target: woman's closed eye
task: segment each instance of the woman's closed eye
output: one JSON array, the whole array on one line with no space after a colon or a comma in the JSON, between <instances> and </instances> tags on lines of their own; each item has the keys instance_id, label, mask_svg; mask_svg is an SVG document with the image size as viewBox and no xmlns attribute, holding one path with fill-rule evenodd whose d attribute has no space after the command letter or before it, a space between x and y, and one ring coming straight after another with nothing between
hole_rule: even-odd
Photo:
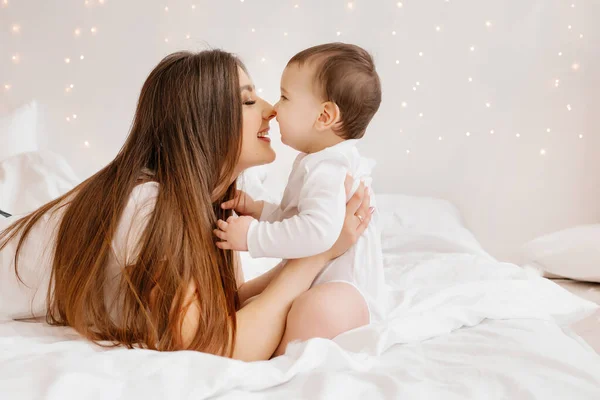
<instances>
[{"instance_id":1,"label":"woman's closed eye","mask_svg":"<svg viewBox=\"0 0 600 400\"><path fill-rule=\"evenodd\" d=\"M253 105L257 102L254 100L247 100L243 103L246 105Z\"/></svg>"}]
</instances>

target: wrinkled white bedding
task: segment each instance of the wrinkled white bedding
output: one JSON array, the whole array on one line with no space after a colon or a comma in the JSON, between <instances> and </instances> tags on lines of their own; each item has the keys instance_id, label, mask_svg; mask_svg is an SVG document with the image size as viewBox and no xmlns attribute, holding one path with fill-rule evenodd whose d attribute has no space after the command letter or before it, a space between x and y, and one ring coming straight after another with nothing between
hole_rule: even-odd
<instances>
[{"instance_id":1,"label":"wrinkled white bedding","mask_svg":"<svg viewBox=\"0 0 600 400\"><path fill-rule=\"evenodd\" d=\"M531 399L600 399L600 357L576 336L568 334L560 327L592 313L597 305L578 298L552 282L510 264L500 263L485 253L467 229L463 227L456 209L445 201L396 195L378 196L378 203L384 224L382 233L386 278L390 292L390 317L383 322L343 334L333 341L315 339L290 346L285 356L266 362L246 363L195 352L160 353L146 350L106 349L84 341L69 328L50 327L40 322L0 322L0 398L13 399L47 398L52 399L82 398L99 399L205 398L212 396L227 398L338 398ZM246 276L251 277L272 265L273 261L253 260L245 264ZM40 167L48 181L61 172L57 163ZM13 179L19 185L28 185L27 180Z\"/></svg>"}]
</instances>

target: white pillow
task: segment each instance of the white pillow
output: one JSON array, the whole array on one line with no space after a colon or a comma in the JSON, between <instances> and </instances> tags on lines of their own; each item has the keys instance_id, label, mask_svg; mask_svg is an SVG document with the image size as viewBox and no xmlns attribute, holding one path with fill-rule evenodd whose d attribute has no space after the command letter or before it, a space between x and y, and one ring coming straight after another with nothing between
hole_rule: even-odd
<instances>
[{"instance_id":1,"label":"white pillow","mask_svg":"<svg viewBox=\"0 0 600 400\"><path fill-rule=\"evenodd\" d=\"M380 215L379 227L381 232L382 249L385 255L396 255L401 253L420 252L449 253L467 253L492 258L481 246L475 237L464 225L459 211L451 202L442 199L396 194L376 194L377 207Z\"/></svg>"},{"instance_id":2,"label":"white pillow","mask_svg":"<svg viewBox=\"0 0 600 400\"><path fill-rule=\"evenodd\" d=\"M0 116L0 161L12 156L20 153L38 150L38 134L40 126L39 109L38 105L35 100L30 103L20 107L9 114Z\"/></svg>"},{"instance_id":3,"label":"white pillow","mask_svg":"<svg viewBox=\"0 0 600 400\"><path fill-rule=\"evenodd\" d=\"M533 239L523 247L524 265L543 271L544 275L548 277L562 277L581 281L600 282L600 224L578 226Z\"/></svg>"},{"instance_id":4,"label":"white pillow","mask_svg":"<svg viewBox=\"0 0 600 400\"><path fill-rule=\"evenodd\" d=\"M0 209L14 215L28 213L38 208L42 205L64 194L77 185L80 181L66 161L60 155L47 151L41 152L31 152L19 154L0 161Z\"/></svg>"}]
</instances>

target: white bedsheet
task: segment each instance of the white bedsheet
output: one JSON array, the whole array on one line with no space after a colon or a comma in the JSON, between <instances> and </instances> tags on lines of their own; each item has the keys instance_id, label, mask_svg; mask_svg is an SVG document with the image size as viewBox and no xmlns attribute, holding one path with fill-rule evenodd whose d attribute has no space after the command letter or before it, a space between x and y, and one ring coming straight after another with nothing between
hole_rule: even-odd
<instances>
[{"instance_id":1,"label":"white bedsheet","mask_svg":"<svg viewBox=\"0 0 600 400\"><path fill-rule=\"evenodd\" d=\"M576 336L567 335L557 324L566 325L593 312L597 306L576 297L552 282L510 264L499 263L483 251L469 232L463 228L448 202L404 196L380 196L378 205L386 223L382 238L386 276L390 291L390 317L384 322L343 334L333 341L317 339L289 346L287 354L270 361L246 363L195 352L160 353L146 350L108 349L86 342L69 328L50 327L42 323L0 322L0 399L151 399L155 398L196 399L211 397L237 398L337 398L526 399L600 399L600 357ZM264 261L246 264L248 277L265 268Z\"/></svg>"},{"instance_id":2,"label":"white bedsheet","mask_svg":"<svg viewBox=\"0 0 600 400\"><path fill-rule=\"evenodd\" d=\"M541 296L533 295L531 305L525 305L521 289L526 281L515 279L480 279L453 272L439 265L444 256L437 257L437 267L432 264L418 265L403 273L408 277L400 284L417 285L421 278L432 282L426 286L439 289L413 289L411 295L402 296L400 292L394 291L398 303L390 323L349 332L332 341L317 339L291 346L286 355L267 362L245 363L195 352L163 353L144 350L106 349L86 342L69 328L53 328L40 323L12 322L0 324L0 393L11 399L45 398L50 399L88 398L97 399L205 398L213 396L228 398L350 398L517 399L598 399L600 395L600 357L583 342L568 336L550 318L551 310L538 311ZM542 292L560 297L559 301L573 301L557 286L539 277ZM491 282L510 290L489 291ZM430 279L429 266L440 279ZM476 325L470 328L455 329L462 325ZM481 321L486 316L499 319Z\"/></svg>"}]
</instances>

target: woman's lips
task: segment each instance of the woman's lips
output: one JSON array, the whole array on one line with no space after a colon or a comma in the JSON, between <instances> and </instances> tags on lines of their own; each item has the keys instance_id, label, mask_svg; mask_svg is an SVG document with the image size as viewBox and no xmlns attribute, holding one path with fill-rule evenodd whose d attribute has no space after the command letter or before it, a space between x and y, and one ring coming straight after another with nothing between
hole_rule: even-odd
<instances>
[{"instance_id":1,"label":"woman's lips","mask_svg":"<svg viewBox=\"0 0 600 400\"><path fill-rule=\"evenodd\" d=\"M259 132L258 133L257 135L258 139L266 142L270 144L271 140L268 136L269 132L269 128L266 128Z\"/></svg>"}]
</instances>

